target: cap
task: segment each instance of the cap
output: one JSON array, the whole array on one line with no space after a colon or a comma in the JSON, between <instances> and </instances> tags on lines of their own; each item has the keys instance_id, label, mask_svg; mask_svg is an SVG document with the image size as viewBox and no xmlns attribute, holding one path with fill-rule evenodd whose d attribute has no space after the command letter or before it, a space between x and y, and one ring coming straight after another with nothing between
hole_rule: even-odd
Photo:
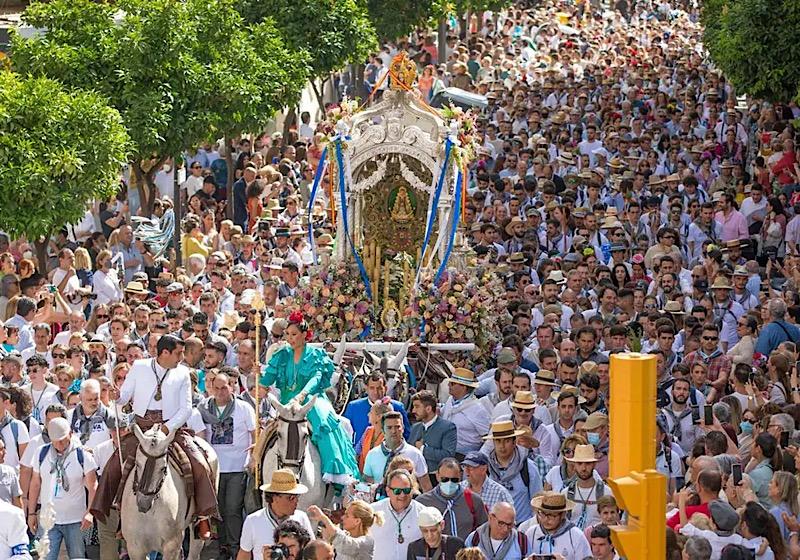
<instances>
[{"instance_id":1,"label":"cap","mask_svg":"<svg viewBox=\"0 0 800 560\"><path fill-rule=\"evenodd\" d=\"M418 515L418 527L432 527L440 524L443 520L442 513L437 508L430 506L421 509Z\"/></svg>"},{"instance_id":2,"label":"cap","mask_svg":"<svg viewBox=\"0 0 800 560\"><path fill-rule=\"evenodd\" d=\"M71 431L69 422L64 418L60 417L56 417L47 424L47 429L48 435L51 441L59 441L69 436Z\"/></svg>"},{"instance_id":3,"label":"cap","mask_svg":"<svg viewBox=\"0 0 800 560\"><path fill-rule=\"evenodd\" d=\"M720 500L714 500L708 506L715 526L717 527L717 532L723 536L729 536L733 534L739 522L739 517L735 509L727 503Z\"/></svg>"},{"instance_id":4,"label":"cap","mask_svg":"<svg viewBox=\"0 0 800 560\"><path fill-rule=\"evenodd\" d=\"M504 364L516 362L517 358L515 352L510 348L502 348L498 354L497 359L497 364Z\"/></svg>"},{"instance_id":5,"label":"cap","mask_svg":"<svg viewBox=\"0 0 800 560\"><path fill-rule=\"evenodd\" d=\"M179 282L171 282L173 283L169 284L166 291L169 293L182 292L184 289L184 285Z\"/></svg>"},{"instance_id":6,"label":"cap","mask_svg":"<svg viewBox=\"0 0 800 560\"><path fill-rule=\"evenodd\" d=\"M604 426L608 426L608 416L601 412L594 412L587 417L584 426L584 430L594 430Z\"/></svg>"},{"instance_id":7,"label":"cap","mask_svg":"<svg viewBox=\"0 0 800 560\"><path fill-rule=\"evenodd\" d=\"M488 459L485 454L479 451L475 451L467 454L462 462L462 465L473 467L488 465Z\"/></svg>"}]
</instances>

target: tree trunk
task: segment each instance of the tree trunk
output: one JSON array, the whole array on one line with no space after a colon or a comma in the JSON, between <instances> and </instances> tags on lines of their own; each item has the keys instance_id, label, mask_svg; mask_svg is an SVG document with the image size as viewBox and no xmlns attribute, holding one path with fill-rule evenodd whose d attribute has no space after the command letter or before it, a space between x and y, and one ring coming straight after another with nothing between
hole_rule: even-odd
<instances>
[{"instance_id":1,"label":"tree trunk","mask_svg":"<svg viewBox=\"0 0 800 560\"><path fill-rule=\"evenodd\" d=\"M233 219L233 187L235 172L233 158L233 151L229 137L225 135L224 140L226 148L225 151L225 158L227 170L226 187L227 198L226 217L231 220Z\"/></svg>"},{"instance_id":2,"label":"tree trunk","mask_svg":"<svg viewBox=\"0 0 800 560\"><path fill-rule=\"evenodd\" d=\"M318 87L316 79L312 79L311 82L312 89L318 102L319 107L323 115L325 114L324 93L324 89L325 79Z\"/></svg>"},{"instance_id":3,"label":"tree trunk","mask_svg":"<svg viewBox=\"0 0 800 560\"><path fill-rule=\"evenodd\" d=\"M445 64L447 61L447 43L446 45L447 37L447 23L446 18L442 18L439 20L438 31L438 64Z\"/></svg>"},{"instance_id":4,"label":"tree trunk","mask_svg":"<svg viewBox=\"0 0 800 560\"><path fill-rule=\"evenodd\" d=\"M38 271L46 277L49 271L47 255L47 247L51 236L49 233L48 235L37 239L33 242L36 250L36 256L38 264Z\"/></svg>"},{"instance_id":5,"label":"tree trunk","mask_svg":"<svg viewBox=\"0 0 800 560\"><path fill-rule=\"evenodd\" d=\"M288 137L290 130L292 125L296 123L298 119L298 108L295 106L290 106L285 117L283 127L283 134L284 138ZM299 126L298 129L299 132Z\"/></svg>"},{"instance_id":6,"label":"tree trunk","mask_svg":"<svg viewBox=\"0 0 800 560\"><path fill-rule=\"evenodd\" d=\"M354 64L355 73L354 82L353 86L354 96L363 100L366 99L367 94L364 82L364 76L365 64Z\"/></svg>"}]
</instances>

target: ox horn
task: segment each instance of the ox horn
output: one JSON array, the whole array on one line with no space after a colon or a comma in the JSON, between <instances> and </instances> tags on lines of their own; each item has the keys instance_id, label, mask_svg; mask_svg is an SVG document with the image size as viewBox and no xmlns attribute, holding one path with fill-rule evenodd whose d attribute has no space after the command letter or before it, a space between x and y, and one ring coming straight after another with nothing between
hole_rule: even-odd
<instances>
[{"instance_id":1,"label":"ox horn","mask_svg":"<svg viewBox=\"0 0 800 560\"><path fill-rule=\"evenodd\" d=\"M298 413L301 417L305 417L309 411L314 405L317 399L316 394L310 398L306 404L302 406Z\"/></svg>"},{"instance_id":2,"label":"ox horn","mask_svg":"<svg viewBox=\"0 0 800 560\"><path fill-rule=\"evenodd\" d=\"M346 344L346 333L344 333L341 340L339 345L333 357L333 361L338 368L341 364L345 354Z\"/></svg>"},{"instance_id":3,"label":"ox horn","mask_svg":"<svg viewBox=\"0 0 800 560\"><path fill-rule=\"evenodd\" d=\"M403 345L400 351L392 357L389 365L389 369L392 370L399 371L408 353L408 350L410 345L410 341L406 341Z\"/></svg>"}]
</instances>

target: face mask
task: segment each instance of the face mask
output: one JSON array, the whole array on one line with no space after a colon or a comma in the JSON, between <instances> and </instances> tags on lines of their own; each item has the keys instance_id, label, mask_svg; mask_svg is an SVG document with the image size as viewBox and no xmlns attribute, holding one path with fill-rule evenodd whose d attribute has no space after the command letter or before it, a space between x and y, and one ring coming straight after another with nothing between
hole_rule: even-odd
<instances>
[{"instance_id":1,"label":"face mask","mask_svg":"<svg viewBox=\"0 0 800 560\"><path fill-rule=\"evenodd\" d=\"M599 445L600 441L600 435L596 433L594 433L588 432L587 435L588 443L594 446L595 446Z\"/></svg>"},{"instance_id":2,"label":"face mask","mask_svg":"<svg viewBox=\"0 0 800 560\"><path fill-rule=\"evenodd\" d=\"M447 481L449 482L444 482L440 483L440 489L443 495L447 496L451 496L457 493L459 485L455 482Z\"/></svg>"},{"instance_id":3,"label":"face mask","mask_svg":"<svg viewBox=\"0 0 800 560\"><path fill-rule=\"evenodd\" d=\"M741 422L740 423L740 428L742 433L744 434L748 434L752 433L753 428L753 424L751 422L747 421L743 421Z\"/></svg>"}]
</instances>

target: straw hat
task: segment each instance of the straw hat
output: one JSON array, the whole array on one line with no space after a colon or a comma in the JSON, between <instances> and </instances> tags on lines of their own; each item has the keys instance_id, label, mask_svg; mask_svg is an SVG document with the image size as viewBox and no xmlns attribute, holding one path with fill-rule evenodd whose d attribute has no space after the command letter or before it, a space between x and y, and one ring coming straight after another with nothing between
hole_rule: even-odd
<instances>
[{"instance_id":1,"label":"straw hat","mask_svg":"<svg viewBox=\"0 0 800 560\"><path fill-rule=\"evenodd\" d=\"M297 495L308 493L308 489L304 484L299 484L293 472L287 469L278 469L272 473L272 477L270 483L261 485L260 489L262 492Z\"/></svg>"},{"instance_id":2,"label":"straw hat","mask_svg":"<svg viewBox=\"0 0 800 560\"><path fill-rule=\"evenodd\" d=\"M729 280L725 277L721 275L718 275L710 287L711 290L717 289L721 289L732 290L733 288L731 285Z\"/></svg>"},{"instance_id":3,"label":"straw hat","mask_svg":"<svg viewBox=\"0 0 800 560\"><path fill-rule=\"evenodd\" d=\"M127 293L143 295L148 295L149 291L145 289L142 283L137 281L129 282L124 291Z\"/></svg>"},{"instance_id":4,"label":"straw hat","mask_svg":"<svg viewBox=\"0 0 800 560\"><path fill-rule=\"evenodd\" d=\"M566 460L575 463L581 463L598 462L595 453L594 446L589 444L585 445L578 444L575 449L573 457L565 457Z\"/></svg>"},{"instance_id":5,"label":"straw hat","mask_svg":"<svg viewBox=\"0 0 800 560\"><path fill-rule=\"evenodd\" d=\"M550 513L555 513L571 511L577 505L572 501L567 499L565 495L557 492L547 491L535 497L531 500L531 504L534 509Z\"/></svg>"},{"instance_id":6,"label":"straw hat","mask_svg":"<svg viewBox=\"0 0 800 560\"><path fill-rule=\"evenodd\" d=\"M489 434L483 437L484 440L490 440L505 439L519 436L524 433L524 430L519 429L515 429L511 420L505 420L492 423Z\"/></svg>"},{"instance_id":7,"label":"straw hat","mask_svg":"<svg viewBox=\"0 0 800 560\"><path fill-rule=\"evenodd\" d=\"M733 276L738 276L749 277L749 274L746 268L742 265L738 266L736 266L734 271Z\"/></svg>"},{"instance_id":8,"label":"straw hat","mask_svg":"<svg viewBox=\"0 0 800 560\"><path fill-rule=\"evenodd\" d=\"M677 301L668 301L664 306L663 313L669 313L679 315L685 314L682 304Z\"/></svg>"},{"instance_id":9,"label":"straw hat","mask_svg":"<svg viewBox=\"0 0 800 560\"><path fill-rule=\"evenodd\" d=\"M516 408L529 410L535 408L536 404L535 399L533 395L530 391L518 391L513 395L511 404L510 402L512 408Z\"/></svg>"},{"instance_id":10,"label":"straw hat","mask_svg":"<svg viewBox=\"0 0 800 560\"><path fill-rule=\"evenodd\" d=\"M525 225L525 221L520 216L514 216L505 227L505 230L508 235L512 236L514 235L512 230L513 226L518 225Z\"/></svg>"},{"instance_id":11,"label":"straw hat","mask_svg":"<svg viewBox=\"0 0 800 560\"><path fill-rule=\"evenodd\" d=\"M464 368L456 368L448 380L452 383L456 383L474 388L478 387L479 383L474 374L471 370Z\"/></svg>"},{"instance_id":12,"label":"straw hat","mask_svg":"<svg viewBox=\"0 0 800 560\"><path fill-rule=\"evenodd\" d=\"M566 279L563 274L563 271L557 269L550 272L546 280L547 281L555 281L556 284L561 285L566 283Z\"/></svg>"},{"instance_id":13,"label":"straw hat","mask_svg":"<svg viewBox=\"0 0 800 560\"><path fill-rule=\"evenodd\" d=\"M596 411L588 416L584 425L584 430L594 430L608 425L609 421L608 416L602 412Z\"/></svg>"},{"instance_id":14,"label":"straw hat","mask_svg":"<svg viewBox=\"0 0 800 560\"><path fill-rule=\"evenodd\" d=\"M557 160L562 163L569 166L575 166L575 160L574 156L570 153L564 153L557 156Z\"/></svg>"},{"instance_id":15,"label":"straw hat","mask_svg":"<svg viewBox=\"0 0 800 560\"><path fill-rule=\"evenodd\" d=\"M555 373L549 370L542 369L535 373L534 384L544 385L549 386L558 386L555 382Z\"/></svg>"}]
</instances>

